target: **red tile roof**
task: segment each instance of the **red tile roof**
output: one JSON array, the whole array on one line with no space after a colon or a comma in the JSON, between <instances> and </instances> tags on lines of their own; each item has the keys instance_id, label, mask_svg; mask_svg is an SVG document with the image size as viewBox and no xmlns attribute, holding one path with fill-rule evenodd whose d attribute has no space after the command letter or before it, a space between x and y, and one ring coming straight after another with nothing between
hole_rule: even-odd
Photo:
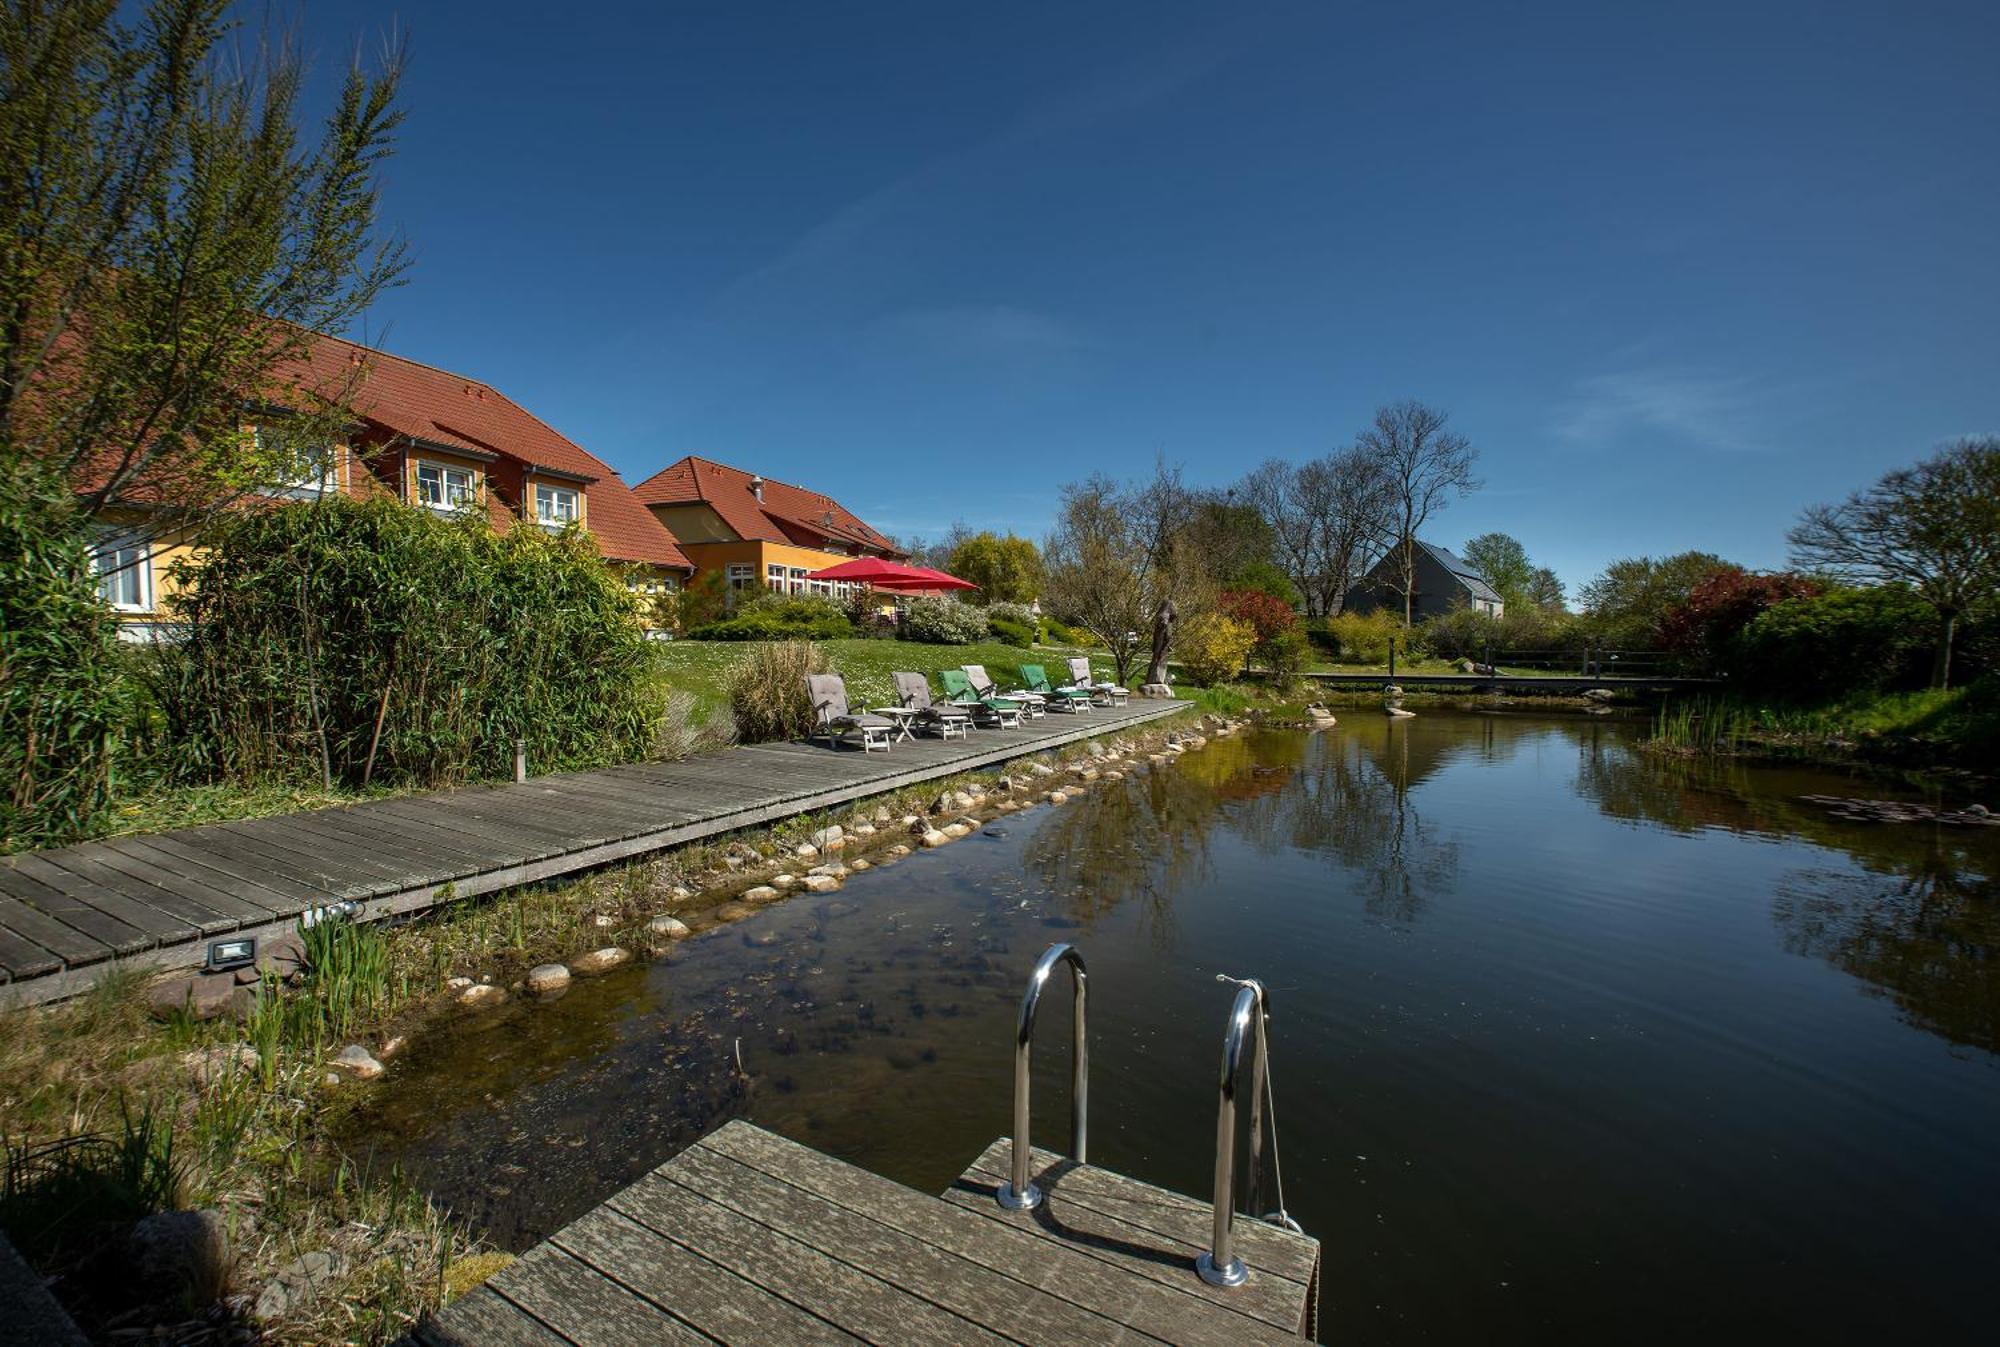
<instances>
[{"instance_id":1,"label":"red tile roof","mask_svg":"<svg viewBox=\"0 0 2000 1347\"><path fill-rule=\"evenodd\" d=\"M861 546L868 552L898 558L905 556L887 536L878 532L827 495L764 477L762 502L758 502L753 487L754 474L690 454L641 482L633 492L645 505L706 503L742 538L819 547L828 542Z\"/></svg>"},{"instance_id":2,"label":"red tile roof","mask_svg":"<svg viewBox=\"0 0 2000 1347\"><path fill-rule=\"evenodd\" d=\"M499 454L529 465L585 477L587 527L607 559L693 569L676 542L611 468L485 383L379 350L328 337L317 338L300 381L342 401L369 424L392 434L485 454ZM489 511L498 527L507 527L514 517L489 494Z\"/></svg>"}]
</instances>

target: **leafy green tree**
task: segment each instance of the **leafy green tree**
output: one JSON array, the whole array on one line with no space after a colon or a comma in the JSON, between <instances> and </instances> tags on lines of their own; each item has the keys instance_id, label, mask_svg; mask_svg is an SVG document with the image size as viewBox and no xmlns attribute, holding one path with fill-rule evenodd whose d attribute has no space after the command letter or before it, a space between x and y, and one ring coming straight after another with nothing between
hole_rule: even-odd
<instances>
[{"instance_id":1,"label":"leafy green tree","mask_svg":"<svg viewBox=\"0 0 2000 1347\"><path fill-rule=\"evenodd\" d=\"M1303 601L1301 594L1283 570L1270 561L1256 561L1222 578L1226 590L1266 594L1294 609L1299 608Z\"/></svg>"},{"instance_id":2,"label":"leafy green tree","mask_svg":"<svg viewBox=\"0 0 2000 1347\"><path fill-rule=\"evenodd\" d=\"M1468 540L1460 555L1500 596L1509 609L1532 603L1531 592L1536 574L1524 546L1509 535L1498 532L1490 532Z\"/></svg>"},{"instance_id":3,"label":"leafy green tree","mask_svg":"<svg viewBox=\"0 0 2000 1347\"><path fill-rule=\"evenodd\" d=\"M1041 552L1031 540L1010 533L1002 536L987 530L964 539L951 551L945 570L980 587L978 591L967 596L970 601L983 605L996 602L1027 603L1039 598L1043 579Z\"/></svg>"},{"instance_id":4,"label":"leafy green tree","mask_svg":"<svg viewBox=\"0 0 2000 1347\"><path fill-rule=\"evenodd\" d=\"M401 115L394 107L401 58L392 52L377 75L351 68L316 139L304 140L296 123L306 67L285 41L252 41L253 61L232 49L228 0L154 0L143 7L112 0L0 0L0 317L0 454L26 459L79 490L87 516L138 505L156 534L188 531L249 494L296 479L340 432L356 370L309 368L312 333L343 331L403 269L402 247L376 241L377 177ZM284 407L289 433L254 438L240 426L245 407Z\"/></svg>"},{"instance_id":5,"label":"leafy green tree","mask_svg":"<svg viewBox=\"0 0 2000 1347\"><path fill-rule=\"evenodd\" d=\"M1664 645L1668 614L1683 603L1700 583L1716 572L1730 568L1732 564L1712 553L1690 551L1663 558L1629 558L1612 563L1603 573L1585 586L1578 597L1588 614L1587 629L1596 639L1621 647L1654 649Z\"/></svg>"},{"instance_id":6,"label":"leafy green tree","mask_svg":"<svg viewBox=\"0 0 2000 1347\"><path fill-rule=\"evenodd\" d=\"M1538 610L1550 614L1562 614L1566 609L1565 585L1552 569L1547 567L1537 567L1530 577L1528 599Z\"/></svg>"},{"instance_id":7,"label":"leafy green tree","mask_svg":"<svg viewBox=\"0 0 2000 1347\"><path fill-rule=\"evenodd\" d=\"M1903 584L1931 607L1939 619L1931 681L1939 689L1949 687L1954 637L1961 619L1993 604L2000 589L2000 438L1963 439L1908 469L1895 470L1838 505L1810 507L1788 537L1794 564L1860 583Z\"/></svg>"}]
</instances>

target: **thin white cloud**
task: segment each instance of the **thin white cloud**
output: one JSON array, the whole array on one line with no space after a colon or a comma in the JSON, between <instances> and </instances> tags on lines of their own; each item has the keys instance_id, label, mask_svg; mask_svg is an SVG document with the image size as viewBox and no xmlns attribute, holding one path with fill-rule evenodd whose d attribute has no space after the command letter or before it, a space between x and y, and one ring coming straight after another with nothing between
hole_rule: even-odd
<instances>
[{"instance_id":1,"label":"thin white cloud","mask_svg":"<svg viewBox=\"0 0 2000 1347\"><path fill-rule=\"evenodd\" d=\"M1579 445L1601 446L1640 432L1663 435L1702 447L1725 452L1755 452L1766 448L1754 434L1759 394L1751 379L1705 375L1656 366L1595 375L1578 380L1572 397L1557 409L1553 429L1560 438Z\"/></svg>"},{"instance_id":2,"label":"thin white cloud","mask_svg":"<svg viewBox=\"0 0 2000 1347\"><path fill-rule=\"evenodd\" d=\"M1002 304L953 306L907 310L887 316L869 325L869 335L897 346L911 345L954 355L981 357L1058 354L1081 350L1090 345L1077 330L1053 315Z\"/></svg>"},{"instance_id":3,"label":"thin white cloud","mask_svg":"<svg viewBox=\"0 0 2000 1347\"><path fill-rule=\"evenodd\" d=\"M1093 80L1020 108L1014 118L976 142L936 156L905 174L844 203L770 259L724 286L710 305L714 315L729 316L799 303L801 294L852 272L860 258L896 271L903 256L927 239L931 213L941 205L962 201L968 193L1004 191L1006 159L1049 139L1078 136L1106 123L1116 123L1172 97L1225 61L1244 40L1241 36L1211 35L1214 39L1143 54Z\"/></svg>"}]
</instances>

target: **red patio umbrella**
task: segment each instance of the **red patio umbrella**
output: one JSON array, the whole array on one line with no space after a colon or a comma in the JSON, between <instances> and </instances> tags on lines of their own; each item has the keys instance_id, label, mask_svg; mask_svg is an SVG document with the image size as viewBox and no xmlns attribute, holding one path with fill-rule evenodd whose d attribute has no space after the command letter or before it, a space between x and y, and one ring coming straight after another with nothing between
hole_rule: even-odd
<instances>
[{"instance_id":1,"label":"red patio umbrella","mask_svg":"<svg viewBox=\"0 0 2000 1347\"><path fill-rule=\"evenodd\" d=\"M934 569L910 566L880 558L861 558L811 572L812 580L842 581L868 584L877 588L896 590L940 589L977 589L976 585Z\"/></svg>"}]
</instances>

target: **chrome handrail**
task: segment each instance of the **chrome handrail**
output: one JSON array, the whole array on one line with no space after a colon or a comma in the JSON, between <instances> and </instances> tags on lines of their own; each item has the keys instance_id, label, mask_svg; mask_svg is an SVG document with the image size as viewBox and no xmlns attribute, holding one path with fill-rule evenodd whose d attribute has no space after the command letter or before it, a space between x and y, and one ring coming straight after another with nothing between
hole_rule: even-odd
<instances>
[{"instance_id":1,"label":"chrome handrail","mask_svg":"<svg viewBox=\"0 0 2000 1347\"><path fill-rule=\"evenodd\" d=\"M1205 1282L1221 1287L1241 1286L1248 1278L1247 1268L1233 1250L1235 1135L1239 1077L1246 1041L1254 1034L1250 1090L1249 1189L1254 1197L1261 1180L1262 1104L1267 1067L1268 994L1261 983L1253 979L1223 979L1241 983L1228 1019L1223 1045L1218 1092L1212 1235L1211 1248L1197 1256L1197 1272Z\"/></svg>"},{"instance_id":2,"label":"chrome handrail","mask_svg":"<svg viewBox=\"0 0 2000 1347\"><path fill-rule=\"evenodd\" d=\"M1036 963L1020 1004L1015 1047L1015 1087L1010 1182L1002 1184L995 1196L1001 1206L1012 1211L1038 1207L1044 1194L1030 1179L1030 1073L1034 1027L1041 993L1058 965L1067 963L1071 968L1073 992L1073 1054L1070 1158L1079 1163L1087 1161L1087 969L1079 952L1071 944L1059 943L1048 948Z\"/></svg>"}]
</instances>

